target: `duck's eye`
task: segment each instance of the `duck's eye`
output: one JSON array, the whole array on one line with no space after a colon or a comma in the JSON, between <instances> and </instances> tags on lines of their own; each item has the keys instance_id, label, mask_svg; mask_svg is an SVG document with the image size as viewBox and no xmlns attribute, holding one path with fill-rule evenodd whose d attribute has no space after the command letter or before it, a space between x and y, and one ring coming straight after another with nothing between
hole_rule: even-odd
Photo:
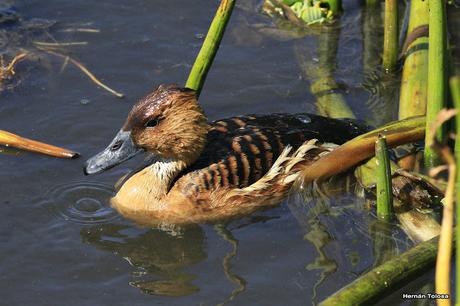
<instances>
[{"instance_id":1,"label":"duck's eye","mask_svg":"<svg viewBox=\"0 0 460 306\"><path fill-rule=\"evenodd\" d=\"M159 119L154 119L150 120L145 123L145 127L154 127L158 125L159 121Z\"/></svg>"}]
</instances>

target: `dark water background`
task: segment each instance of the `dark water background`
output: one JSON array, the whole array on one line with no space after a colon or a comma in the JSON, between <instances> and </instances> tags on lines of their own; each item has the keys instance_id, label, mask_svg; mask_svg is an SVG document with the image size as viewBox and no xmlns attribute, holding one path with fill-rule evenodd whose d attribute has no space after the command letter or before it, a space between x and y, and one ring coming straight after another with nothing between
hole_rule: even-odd
<instances>
[{"instance_id":1,"label":"dark water background","mask_svg":"<svg viewBox=\"0 0 460 306\"><path fill-rule=\"evenodd\" d=\"M126 94L126 99L118 99L94 85L80 71L69 65L61 73L62 59L41 53L38 61L21 63L17 70L22 82L12 90L2 93L0 104L0 128L79 151L83 157L77 160L62 160L1 148L0 205L0 305L214 305L227 301L229 305L306 305L320 301L372 267L381 255L370 234L373 218L365 207L365 200L342 188L325 201L316 198L303 200L294 196L277 208L230 223L227 231L208 225L172 232L138 227L120 217L107 205L117 179L137 164L135 160L98 176L84 177L82 170L84 160L105 147L121 125L133 103L154 87L163 83L184 83L219 1L113 0L90 1L38 0L18 0L14 4L22 20L3 29L2 52L10 56L21 48L33 50L33 41L52 41L48 33L60 42L87 41L88 45L65 48L65 52L78 59L110 86ZM313 63L318 42L314 34L294 40L277 30L272 20L260 14L258 1L238 1L220 49L200 98L200 103L211 120L246 113L258 113L315 111L314 98L294 52L299 44L310 51ZM345 1L345 13L341 20L337 67L334 75L344 88L342 92L359 118L376 125L397 117L398 80L382 81L377 62L363 69L363 9L359 1ZM391 227L387 235L390 252L400 253L412 244L397 227ZM415 293L433 281L432 273L428 273L401 291ZM400 291L383 301L382 305L401 304ZM97 28L99 33L67 33L68 28ZM378 47L381 37L381 23L370 35ZM454 41L458 41L458 21L451 24ZM457 10L451 20L459 20ZM50 28L49 20L57 22Z\"/></svg>"}]
</instances>

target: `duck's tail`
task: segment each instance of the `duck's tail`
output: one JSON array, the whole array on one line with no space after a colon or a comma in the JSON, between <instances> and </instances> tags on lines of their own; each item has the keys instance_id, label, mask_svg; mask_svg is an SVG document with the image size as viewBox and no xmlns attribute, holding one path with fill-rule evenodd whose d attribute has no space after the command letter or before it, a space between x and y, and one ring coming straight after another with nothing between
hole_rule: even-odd
<instances>
[{"instance_id":1,"label":"duck's tail","mask_svg":"<svg viewBox=\"0 0 460 306\"><path fill-rule=\"evenodd\" d=\"M304 166L315 161L322 156L330 152L336 146L331 144L320 144L316 139L312 139L303 143L295 152L291 154L292 149L291 145L286 147L267 173L257 181L249 186L244 188L234 188L222 195L218 201L213 201L217 206L228 207L237 206L238 203L248 203L247 208L251 210L261 206L269 206L278 203L287 193L290 189L292 185L298 178Z\"/></svg>"}]
</instances>

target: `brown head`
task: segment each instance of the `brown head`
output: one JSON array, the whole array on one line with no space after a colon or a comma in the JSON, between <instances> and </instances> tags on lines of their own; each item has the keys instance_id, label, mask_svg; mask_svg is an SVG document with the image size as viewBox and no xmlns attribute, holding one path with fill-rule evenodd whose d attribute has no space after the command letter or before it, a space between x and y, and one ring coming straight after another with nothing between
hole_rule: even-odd
<instances>
[{"instance_id":1,"label":"brown head","mask_svg":"<svg viewBox=\"0 0 460 306\"><path fill-rule=\"evenodd\" d=\"M206 136L209 129L206 117L198 104L195 91L184 88L180 88L175 85L162 85L134 105L127 118L122 128L107 148L103 151L88 160L85 166L85 173L90 174L96 173L110 168L130 158L140 152L145 151L149 153L157 160L183 161L187 165L193 163L201 153L206 143Z\"/></svg>"}]
</instances>

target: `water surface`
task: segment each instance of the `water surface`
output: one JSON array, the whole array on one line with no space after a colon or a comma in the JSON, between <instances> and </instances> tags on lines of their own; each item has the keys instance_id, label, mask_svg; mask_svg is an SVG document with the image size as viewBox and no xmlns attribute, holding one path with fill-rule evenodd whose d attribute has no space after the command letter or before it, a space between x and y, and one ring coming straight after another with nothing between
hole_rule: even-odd
<instances>
[{"instance_id":1,"label":"water surface","mask_svg":"<svg viewBox=\"0 0 460 306\"><path fill-rule=\"evenodd\" d=\"M101 175L85 177L82 170L84 160L105 147L120 127L133 103L161 83L184 83L219 1L113 0L90 1L18 0L14 4L20 20L2 29L10 35L1 52L12 53L23 48L34 49L33 41L52 41L51 36L59 42L86 41L87 45L69 47L64 51L83 63L111 87L126 94L126 98L120 100L92 84L80 71L68 64L62 72L63 59L41 53L37 54L37 60L22 63L17 70L23 80L14 89L3 92L0 104L0 127L22 135L73 149L83 154L80 160L62 160L11 150L1 153L0 200L0 293L2 305L172 305L214 305L225 302L231 305L308 305L323 299L366 271L385 256L372 244L374 223L364 200L353 193L354 186L331 193L324 199L317 197L303 199L295 195L281 206L231 223L224 229L208 225L182 229L150 229L137 226L119 216L108 205L115 181L137 164L135 159ZM272 20L259 14L257 0L238 1L223 41L200 98L201 105L211 120L249 113L316 111L315 99L310 90L310 81L299 64L295 50L306 50L307 57L314 65L318 60L318 39L314 31L305 37L294 39L276 28ZM378 65L379 55L363 54L363 25L366 16L358 1L345 1L345 13L338 28L338 55L333 74L341 85L341 92L359 118L377 126L396 117L398 80L382 81ZM412 244L397 227L390 227L382 240L391 255L403 251ZM370 35L371 44L381 43L381 23L377 23ZM432 281L430 273L410 286L413 291ZM99 32L68 32L76 28L93 28ZM398 293L390 297L393 305L401 302Z\"/></svg>"}]
</instances>

